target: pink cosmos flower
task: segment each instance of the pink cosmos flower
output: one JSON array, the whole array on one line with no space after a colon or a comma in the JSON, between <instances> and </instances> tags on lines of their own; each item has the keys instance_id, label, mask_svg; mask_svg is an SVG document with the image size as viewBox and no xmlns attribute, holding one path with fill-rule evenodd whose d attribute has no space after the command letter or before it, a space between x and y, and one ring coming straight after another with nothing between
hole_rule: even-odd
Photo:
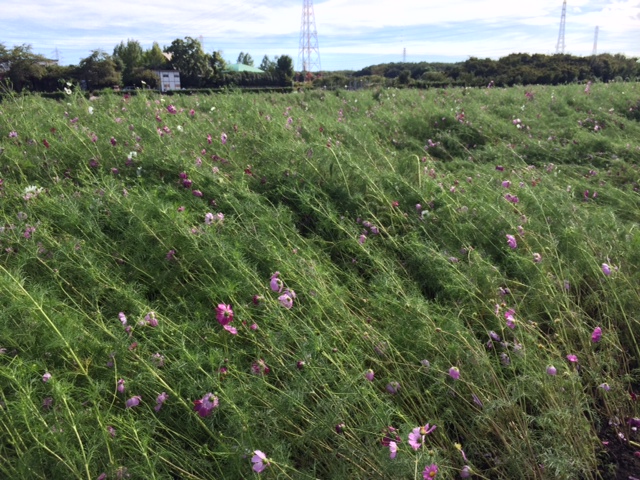
<instances>
[{"instance_id":1,"label":"pink cosmos flower","mask_svg":"<svg viewBox=\"0 0 640 480\"><path fill-rule=\"evenodd\" d=\"M424 442L425 436L430 434L437 428L436 425L431 426L428 422L426 425L414 428L408 437L408 442L413 449L417 450L421 447Z\"/></svg>"},{"instance_id":2,"label":"pink cosmos flower","mask_svg":"<svg viewBox=\"0 0 640 480\"><path fill-rule=\"evenodd\" d=\"M368 369L365 373L365 378L370 382L374 380L374 372L372 369Z\"/></svg>"},{"instance_id":3,"label":"pink cosmos flower","mask_svg":"<svg viewBox=\"0 0 640 480\"><path fill-rule=\"evenodd\" d=\"M458 380L460 377L460 372L458 367L452 366L449 370L449 376L455 380Z\"/></svg>"},{"instance_id":4,"label":"pink cosmos flower","mask_svg":"<svg viewBox=\"0 0 640 480\"><path fill-rule=\"evenodd\" d=\"M408 436L408 442L411 447L416 451L421 447L424 440L424 438L420 433L420 431L421 427L417 427L412 430L412 431Z\"/></svg>"},{"instance_id":5,"label":"pink cosmos flower","mask_svg":"<svg viewBox=\"0 0 640 480\"><path fill-rule=\"evenodd\" d=\"M207 225L211 225L213 221L214 217L214 216L212 213L208 212L205 216L205 224Z\"/></svg>"},{"instance_id":6,"label":"pink cosmos flower","mask_svg":"<svg viewBox=\"0 0 640 480\"><path fill-rule=\"evenodd\" d=\"M120 393L124 393L125 389L125 380L121 378L120 378L117 383L117 391Z\"/></svg>"},{"instance_id":7,"label":"pink cosmos flower","mask_svg":"<svg viewBox=\"0 0 640 480\"><path fill-rule=\"evenodd\" d=\"M600 341L602 336L602 331L601 327L596 327L592 333L591 338L592 342L596 343Z\"/></svg>"},{"instance_id":8,"label":"pink cosmos flower","mask_svg":"<svg viewBox=\"0 0 640 480\"><path fill-rule=\"evenodd\" d=\"M212 142L212 138L210 134L207 135L207 140L208 144L211 144Z\"/></svg>"},{"instance_id":9,"label":"pink cosmos flower","mask_svg":"<svg viewBox=\"0 0 640 480\"><path fill-rule=\"evenodd\" d=\"M164 367L165 361L165 359L163 355L159 353L156 353L151 356L151 359L154 365L158 368L160 368Z\"/></svg>"},{"instance_id":10,"label":"pink cosmos flower","mask_svg":"<svg viewBox=\"0 0 640 480\"><path fill-rule=\"evenodd\" d=\"M166 107L168 113L172 114L176 114L177 112L177 110L175 106L171 104Z\"/></svg>"},{"instance_id":11,"label":"pink cosmos flower","mask_svg":"<svg viewBox=\"0 0 640 480\"><path fill-rule=\"evenodd\" d=\"M573 363L577 363L578 361L578 360L577 356L573 354L570 354L566 356L567 360L568 360Z\"/></svg>"},{"instance_id":12,"label":"pink cosmos flower","mask_svg":"<svg viewBox=\"0 0 640 480\"><path fill-rule=\"evenodd\" d=\"M295 298L295 294L296 293L291 290L287 289L283 294L284 295L279 296L278 299L282 306L286 308L287 309L291 309L293 305L293 299Z\"/></svg>"},{"instance_id":13,"label":"pink cosmos flower","mask_svg":"<svg viewBox=\"0 0 640 480\"><path fill-rule=\"evenodd\" d=\"M396 381L392 381L386 385L386 389L388 393L394 395L398 393L401 387L400 383Z\"/></svg>"},{"instance_id":14,"label":"pink cosmos flower","mask_svg":"<svg viewBox=\"0 0 640 480\"><path fill-rule=\"evenodd\" d=\"M155 316L155 312L151 311L153 312L149 312L144 318L144 322L152 327L157 327L158 323L158 319Z\"/></svg>"},{"instance_id":15,"label":"pink cosmos flower","mask_svg":"<svg viewBox=\"0 0 640 480\"><path fill-rule=\"evenodd\" d=\"M141 400L141 396L134 396L132 397L126 401L125 408L129 409L130 408L135 407L139 405Z\"/></svg>"},{"instance_id":16,"label":"pink cosmos flower","mask_svg":"<svg viewBox=\"0 0 640 480\"><path fill-rule=\"evenodd\" d=\"M538 253L533 253L533 259L534 263L540 263L542 260L542 256Z\"/></svg>"},{"instance_id":17,"label":"pink cosmos flower","mask_svg":"<svg viewBox=\"0 0 640 480\"><path fill-rule=\"evenodd\" d=\"M194 401L194 411L196 411L199 416L203 418L209 416L215 408L219 406L219 398L211 393L206 393L202 398Z\"/></svg>"},{"instance_id":18,"label":"pink cosmos flower","mask_svg":"<svg viewBox=\"0 0 640 480\"><path fill-rule=\"evenodd\" d=\"M43 373L42 380L45 384L46 383L51 379L52 375L48 372L47 371L44 375Z\"/></svg>"},{"instance_id":19,"label":"pink cosmos flower","mask_svg":"<svg viewBox=\"0 0 640 480\"><path fill-rule=\"evenodd\" d=\"M390 459L395 459L397 455L397 446L396 442L392 441L390 441L389 444L390 455Z\"/></svg>"},{"instance_id":20,"label":"pink cosmos flower","mask_svg":"<svg viewBox=\"0 0 640 480\"><path fill-rule=\"evenodd\" d=\"M514 314L515 316L515 311L514 309L510 309L503 315L505 315L506 323L509 328L514 329L515 327L515 321Z\"/></svg>"},{"instance_id":21,"label":"pink cosmos flower","mask_svg":"<svg viewBox=\"0 0 640 480\"><path fill-rule=\"evenodd\" d=\"M611 270L609 265L605 263L603 263L602 266L602 270L603 272L606 276L610 276L611 274Z\"/></svg>"},{"instance_id":22,"label":"pink cosmos flower","mask_svg":"<svg viewBox=\"0 0 640 480\"><path fill-rule=\"evenodd\" d=\"M470 478L471 474L471 468L467 465L465 465L460 472L460 477L463 478Z\"/></svg>"},{"instance_id":23,"label":"pink cosmos flower","mask_svg":"<svg viewBox=\"0 0 640 480\"><path fill-rule=\"evenodd\" d=\"M221 135L220 140L221 138L221 143L224 145L226 145L227 141L227 134L223 132Z\"/></svg>"},{"instance_id":24,"label":"pink cosmos flower","mask_svg":"<svg viewBox=\"0 0 640 480\"><path fill-rule=\"evenodd\" d=\"M164 403L168 398L169 397L167 393L163 392L157 396L156 401L156 405L154 409L157 413L162 407Z\"/></svg>"},{"instance_id":25,"label":"pink cosmos flower","mask_svg":"<svg viewBox=\"0 0 640 480\"><path fill-rule=\"evenodd\" d=\"M517 243L515 237L512 235L508 234L506 235L508 246L512 249L516 249L517 247Z\"/></svg>"},{"instance_id":26,"label":"pink cosmos flower","mask_svg":"<svg viewBox=\"0 0 640 480\"><path fill-rule=\"evenodd\" d=\"M423 479L426 480L430 480L436 477L436 476L438 472L438 468L436 464L432 464L428 466L425 466L425 468L423 472Z\"/></svg>"},{"instance_id":27,"label":"pink cosmos flower","mask_svg":"<svg viewBox=\"0 0 640 480\"><path fill-rule=\"evenodd\" d=\"M253 464L253 470L257 473L261 473L264 469L270 465L270 464L265 454L259 450L254 451L254 455L251 460Z\"/></svg>"},{"instance_id":28,"label":"pink cosmos flower","mask_svg":"<svg viewBox=\"0 0 640 480\"><path fill-rule=\"evenodd\" d=\"M119 312L118 316L120 321L123 326L127 324L127 320L125 315L123 312Z\"/></svg>"},{"instance_id":29,"label":"pink cosmos flower","mask_svg":"<svg viewBox=\"0 0 640 480\"><path fill-rule=\"evenodd\" d=\"M283 288L283 284L282 280L277 277L280 275L280 271L276 271L272 276L270 280L270 287L272 291L277 292L281 292Z\"/></svg>"},{"instance_id":30,"label":"pink cosmos flower","mask_svg":"<svg viewBox=\"0 0 640 480\"><path fill-rule=\"evenodd\" d=\"M557 372L557 370L553 365L549 365L546 370L547 374L551 376L555 376Z\"/></svg>"}]
</instances>

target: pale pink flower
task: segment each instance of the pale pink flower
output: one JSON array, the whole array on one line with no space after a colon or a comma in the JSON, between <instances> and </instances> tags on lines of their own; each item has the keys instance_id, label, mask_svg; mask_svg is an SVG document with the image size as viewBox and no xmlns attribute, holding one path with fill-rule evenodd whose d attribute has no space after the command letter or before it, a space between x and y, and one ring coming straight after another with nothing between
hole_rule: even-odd
<instances>
[{"instance_id":1,"label":"pale pink flower","mask_svg":"<svg viewBox=\"0 0 640 480\"><path fill-rule=\"evenodd\" d=\"M251 460L253 464L253 469L256 473L260 473L266 469L270 464L265 454L259 450L254 451L254 455Z\"/></svg>"}]
</instances>

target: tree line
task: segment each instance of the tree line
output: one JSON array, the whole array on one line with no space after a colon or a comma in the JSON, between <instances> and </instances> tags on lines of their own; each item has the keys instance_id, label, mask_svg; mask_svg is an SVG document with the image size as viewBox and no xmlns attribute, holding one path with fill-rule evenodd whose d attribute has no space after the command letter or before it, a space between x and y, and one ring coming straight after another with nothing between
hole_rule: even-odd
<instances>
[{"instance_id":1,"label":"tree line","mask_svg":"<svg viewBox=\"0 0 640 480\"><path fill-rule=\"evenodd\" d=\"M115 47L112 54L99 50L93 50L89 56L80 60L79 65L61 66L41 55L34 53L30 45L25 44L8 48L0 42L0 82L19 92L24 90L46 92L61 91L67 82L78 83L90 91L117 86L128 86L158 88L159 79L154 70L173 70L180 71L181 88L212 88L233 85L285 86L291 84L294 75L293 60L287 55L272 57L265 55L259 67L265 74L233 73L227 72L227 63L219 50L207 54L198 40L190 37L174 41L163 49L156 42L146 51L137 40L123 41ZM250 54L241 51L236 62L253 66L254 62Z\"/></svg>"},{"instance_id":2,"label":"tree line","mask_svg":"<svg viewBox=\"0 0 640 480\"><path fill-rule=\"evenodd\" d=\"M347 75L352 78L376 79L382 83L420 87L453 85L458 86L506 86L536 84L555 85L576 82L597 81L607 82L636 80L640 75L640 65L637 58L629 58L620 54L603 54L585 57L562 54L549 55L541 54L514 53L496 60L488 58L483 59L472 57L463 62L453 63L390 63L371 66Z\"/></svg>"}]
</instances>

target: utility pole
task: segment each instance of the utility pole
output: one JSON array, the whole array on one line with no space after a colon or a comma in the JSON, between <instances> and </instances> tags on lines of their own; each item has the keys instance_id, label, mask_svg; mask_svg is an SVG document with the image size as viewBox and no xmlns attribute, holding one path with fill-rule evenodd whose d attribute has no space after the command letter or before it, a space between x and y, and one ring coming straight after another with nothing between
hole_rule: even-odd
<instances>
[{"instance_id":1,"label":"utility pole","mask_svg":"<svg viewBox=\"0 0 640 480\"><path fill-rule=\"evenodd\" d=\"M564 0L562 10L560 25L558 40L556 47L556 54L560 53L564 54L565 48L565 36L566 14L566 6L567 2Z\"/></svg>"},{"instance_id":2,"label":"utility pole","mask_svg":"<svg viewBox=\"0 0 640 480\"><path fill-rule=\"evenodd\" d=\"M312 0L303 0L303 6L300 35L299 57L302 69L306 78L306 73L313 71L321 71L320 58L316 26L315 21L315 17Z\"/></svg>"},{"instance_id":3,"label":"utility pole","mask_svg":"<svg viewBox=\"0 0 640 480\"><path fill-rule=\"evenodd\" d=\"M407 47L403 48L403 63L406 63L406 48Z\"/></svg>"}]
</instances>

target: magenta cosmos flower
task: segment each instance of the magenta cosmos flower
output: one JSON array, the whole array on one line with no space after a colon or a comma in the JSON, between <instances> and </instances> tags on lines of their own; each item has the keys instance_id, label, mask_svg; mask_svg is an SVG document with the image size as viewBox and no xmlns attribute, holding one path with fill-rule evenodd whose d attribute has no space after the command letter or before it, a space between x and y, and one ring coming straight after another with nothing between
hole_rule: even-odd
<instances>
[{"instance_id":1,"label":"magenta cosmos flower","mask_svg":"<svg viewBox=\"0 0 640 480\"><path fill-rule=\"evenodd\" d=\"M374 380L374 376L375 376L374 372L372 369L368 369L365 373L365 378L370 382Z\"/></svg>"},{"instance_id":2,"label":"magenta cosmos flower","mask_svg":"<svg viewBox=\"0 0 640 480\"><path fill-rule=\"evenodd\" d=\"M504 315L505 315L506 323L509 328L514 329L515 327L515 320L514 316L515 314L515 310L513 309L508 309L510 310L506 311Z\"/></svg>"},{"instance_id":3,"label":"magenta cosmos flower","mask_svg":"<svg viewBox=\"0 0 640 480\"><path fill-rule=\"evenodd\" d=\"M254 455L251 460L253 464L253 470L257 473L261 473L264 469L270 465L270 464L265 454L259 450L254 451Z\"/></svg>"},{"instance_id":4,"label":"magenta cosmos flower","mask_svg":"<svg viewBox=\"0 0 640 480\"><path fill-rule=\"evenodd\" d=\"M557 370L553 365L549 365L546 370L547 374L551 376L555 376L557 374Z\"/></svg>"},{"instance_id":5,"label":"magenta cosmos flower","mask_svg":"<svg viewBox=\"0 0 640 480\"><path fill-rule=\"evenodd\" d=\"M436 476L438 472L438 468L436 464L430 464L432 465L425 466L425 468L423 472L423 479L426 480L430 480L436 477Z\"/></svg>"},{"instance_id":6,"label":"magenta cosmos flower","mask_svg":"<svg viewBox=\"0 0 640 480\"><path fill-rule=\"evenodd\" d=\"M605 263L602 264L602 269L603 273L607 276L610 276L611 274L611 269L609 265Z\"/></svg>"},{"instance_id":7,"label":"magenta cosmos flower","mask_svg":"<svg viewBox=\"0 0 640 480\"><path fill-rule=\"evenodd\" d=\"M237 334L237 330L229 324L233 321L234 313L230 305L223 304L219 304L216 308L216 318L218 322L222 325L224 329L235 335Z\"/></svg>"},{"instance_id":8,"label":"magenta cosmos flower","mask_svg":"<svg viewBox=\"0 0 640 480\"><path fill-rule=\"evenodd\" d=\"M601 327L596 327L593 331L591 337L592 342L596 343L600 341L602 336L602 331Z\"/></svg>"},{"instance_id":9,"label":"magenta cosmos flower","mask_svg":"<svg viewBox=\"0 0 640 480\"><path fill-rule=\"evenodd\" d=\"M452 366L449 370L449 376L455 380L458 380L460 377L460 372L458 368L459 367Z\"/></svg>"},{"instance_id":10,"label":"magenta cosmos flower","mask_svg":"<svg viewBox=\"0 0 640 480\"><path fill-rule=\"evenodd\" d=\"M512 249L516 249L517 247L517 243L515 237L512 235L508 234L506 235L508 246Z\"/></svg>"},{"instance_id":11,"label":"magenta cosmos flower","mask_svg":"<svg viewBox=\"0 0 640 480\"><path fill-rule=\"evenodd\" d=\"M572 363L577 363L578 361L578 360L577 356L573 354L570 354L566 356L567 360L568 360Z\"/></svg>"}]
</instances>

